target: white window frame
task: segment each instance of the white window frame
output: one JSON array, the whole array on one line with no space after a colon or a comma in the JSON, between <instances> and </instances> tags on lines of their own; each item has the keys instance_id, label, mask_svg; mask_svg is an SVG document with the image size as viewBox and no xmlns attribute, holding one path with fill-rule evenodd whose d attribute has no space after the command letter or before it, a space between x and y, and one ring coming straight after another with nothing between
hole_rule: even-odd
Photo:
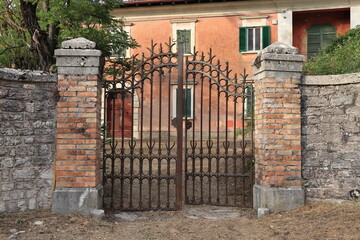
<instances>
[{"instance_id":1,"label":"white window frame","mask_svg":"<svg viewBox=\"0 0 360 240\"><path fill-rule=\"evenodd\" d=\"M252 52L256 52L262 50L263 48L262 40L263 34L262 27L260 26L256 27L248 27L246 28L247 34L247 43L246 41L248 51ZM260 48L258 49L257 50L255 46L256 44L256 36L255 32L257 28L258 29L260 30L260 34L259 38ZM252 41L253 45L253 49L249 49L249 29L252 29L253 31L253 37Z\"/></svg>"},{"instance_id":2,"label":"white window frame","mask_svg":"<svg viewBox=\"0 0 360 240\"><path fill-rule=\"evenodd\" d=\"M191 101L190 106L191 113L189 117L188 115L187 119L194 119L194 86L193 84L191 85L183 86L183 90L185 90L187 86L187 89L190 89L191 93L190 92L191 97ZM176 94L178 87L177 85L173 85L172 92L172 114L173 118L177 117L177 112L176 103L177 99L176 98ZM185 119L186 117L187 116L183 116L183 119Z\"/></svg>"},{"instance_id":3,"label":"white window frame","mask_svg":"<svg viewBox=\"0 0 360 240\"><path fill-rule=\"evenodd\" d=\"M177 51L177 30L190 30L191 38L190 40L191 54L183 54L186 55L190 55L194 54L194 49L196 41L195 36L196 25L197 19L173 19L175 20L171 20L172 28L172 39L175 44L174 45L172 49L173 53Z\"/></svg>"},{"instance_id":4,"label":"white window frame","mask_svg":"<svg viewBox=\"0 0 360 240\"><path fill-rule=\"evenodd\" d=\"M262 41L263 37L263 31L262 27L264 26L268 26L267 23L267 18L269 18L269 15L250 15L246 16L241 16L240 18L242 22L242 26L240 27L245 27L247 28L246 33L248 37L248 29L251 29L260 28L260 49L258 50L249 50L242 52L243 54L252 53L257 53L263 49L263 45ZM248 50L248 39L246 43L247 48ZM253 41L254 45L255 48L255 41Z\"/></svg>"}]
</instances>

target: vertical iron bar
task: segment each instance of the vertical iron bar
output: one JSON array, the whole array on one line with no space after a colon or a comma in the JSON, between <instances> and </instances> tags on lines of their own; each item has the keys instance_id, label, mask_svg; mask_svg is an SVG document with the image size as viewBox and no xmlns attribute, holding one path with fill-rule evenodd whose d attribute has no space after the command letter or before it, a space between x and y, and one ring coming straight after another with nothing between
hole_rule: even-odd
<instances>
[{"instance_id":1,"label":"vertical iron bar","mask_svg":"<svg viewBox=\"0 0 360 240\"><path fill-rule=\"evenodd\" d=\"M235 87L234 106L234 120L233 118L234 124L233 129L234 133L233 140L233 174L236 175L237 173L237 132L236 126L237 120L237 101L238 97L236 96L239 88L237 85L239 79L235 78ZM236 204L237 196L237 177L234 177L234 201Z\"/></svg>"},{"instance_id":2,"label":"vertical iron bar","mask_svg":"<svg viewBox=\"0 0 360 240\"><path fill-rule=\"evenodd\" d=\"M254 88L252 84L250 90L250 117L251 125L250 123L251 131L251 142L250 147L251 145L250 168L250 190L254 183L254 165L253 161L254 157L254 99ZM250 192L250 196L251 200L250 202L252 205L252 195Z\"/></svg>"},{"instance_id":3,"label":"vertical iron bar","mask_svg":"<svg viewBox=\"0 0 360 240\"><path fill-rule=\"evenodd\" d=\"M111 149L112 154L111 161L112 161L111 170L111 201L110 205L111 209L113 209L114 199L114 193L115 169L115 156L114 158L115 153L115 149L112 146L112 151ZM114 97L113 95L112 98L112 108L111 106L112 114L112 142L113 146L115 145L115 121L116 123L115 114L116 110L115 103L115 97L117 97L116 92ZM117 87L116 86L114 83L113 88ZM120 197L122 197L121 195Z\"/></svg>"},{"instance_id":4,"label":"vertical iron bar","mask_svg":"<svg viewBox=\"0 0 360 240\"><path fill-rule=\"evenodd\" d=\"M143 166L144 162L143 149L143 140L144 114L144 81L143 77L144 73L144 65L142 65L139 71L140 71L141 82L140 87L140 110L139 108L140 114L140 123L139 121L140 127L140 143L139 155L140 172L139 170L140 176L143 176ZM143 205L142 197L143 193L142 190L143 182L144 178L141 178L139 189L139 208L142 209ZM142 63L144 60L144 52L142 55Z\"/></svg>"},{"instance_id":5,"label":"vertical iron bar","mask_svg":"<svg viewBox=\"0 0 360 240\"><path fill-rule=\"evenodd\" d=\"M219 86L217 86L217 92L218 90L217 99L217 137L216 160L216 168L217 178L216 176L217 182L217 201L216 199L217 204L220 204L220 156L221 158L220 153L220 101L221 91ZM220 84L220 74L218 74L218 81Z\"/></svg>"},{"instance_id":6,"label":"vertical iron bar","mask_svg":"<svg viewBox=\"0 0 360 240\"><path fill-rule=\"evenodd\" d=\"M151 209L152 183L152 164L153 160L152 156L153 152L152 153L153 148L152 139L153 112L153 89L154 79L153 81L154 76L153 71L151 71L150 78L150 137L149 141L150 141L148 146L149 150L149 159L148 157L149 163L149 187L148 191L149 197L149 209ZM153 57L154 53L152 52L151 60L151 64L150 69L153 69L154 65L154 59ZM152 43L152 49L154 45Z\"/></svg>"},{"instance_id":7,"label":"vertical iron bar","mask_svg":"<svg viewBox=\"0 0 360 240\"><path fill-rule=\"evenodd\" d=\"M188 182L189 176L186 174L189 172L188 165L189 158L188 153L188 147L187 132L188 130L185 126L185 141L184 139L185 147L185 155L184 159L185 171L185 179L184 183L185 201L186 203L188 200L188 192L187 194L188 188ZM188 76L188 71L187 73L188 67L188 57L185 57L185 98L185 113L187 113L187 102L186 97L187 99L187 94ZM185 125L186 127L187 119L187 114L185 117Z\"/></svg>"},{"instance_id":8,"label":"vertical iron bar","mask_svg":"<svg viewBox=\"0 0 360 240\"><path fill-rule=\"evenodd\" d=\"M226 85L225 102L225 143L225 184L225 204L228 205L228 150L229 146L228 137L228 117L229 111L228 106L229 96L228 91L229 93L229 83L230 82L226 81ZM229 77L228 71L227 72L227 77ZM228 68L226 69L228 70Z\"/></svg>"},{"instance_id":9,"label":"vertical iron bar","mask_svg":"<svg viewBox=\"0 0 360 240\"><path fill-rule=\"evenodd\" d=\"M203 153L203 118L204 92L204 73L203 75L204 69L204 64L201 65L201 69L200 71L202 72L200 78L201 83L200 102L200 170L201 174L200 179L200 196L201 194L200 200L200 204L202 204L204 203L204 199L203 182L203 173L204 175L203 162L204 158ZM195 108L195 103L194 106Z\"/></svg>"},{"instance_id":10,"label":"vertical iron bar","mask_svg":"<svg viewBox=\"0 0 360 240\"><path fill-rule=\"evenodd\" d=\"M168 130L167 138L167 149L167 176L170 177L171 160L170 155L171 155L170 142L170 132L171 124L170 126L171 120L171 92L172 70L171 65L168 70L169 79L168 82L168 122L167 126ZM170 208L170 181L171 180L167 179L167 203L166 207L169 208ZM170 57L170 61L171 59L173 57Z\"/></svg>"},{"instance_id":11,"label":"vertical iron bar","mask_svg":"<svg viewBox=\"0 0 360 240\"><path fill-rule=\"evenodd\" d=\"M159 142L158 147L159 145L158 153L159 157L158 158L158 209L160 209L161 205L161 170L162 154L161 156L162 150L162 139L161 137L162 123L162 79L163 69L161 68L159 68L159 113L159 120L158 131L159 131L158 135L159 139L158 140ZM163 60L162 56L158 59L160 60L160 64L162 64Z\"/></svg>"},{"instance_id":12,"label":"vertical iron bar","mask_svg":"<svg viewBox=\"0 0 360 240\"><path fill-rule=\"evenodd\" d=\"M245 119L245 109L246 91L246 80L245 76L243 76L242 91L242 174L244 174L246 165L245 166L246 158L245 153L246 149L246 145L245 140L246 142L245 133L246 122ZM246 203L245 202L245 177L242 177L242 189L241 187L242 195L242 204Z\"/></svg>"},{"instance_id":13,"label":"vertical iron bar","mask_svg":"<svg viewBox=\"0 0 360 240\"><path fill-rule=\"evenodd\" d=\"M177 110L177 148L177 155L176 180L176 209L178 210L182 209L182 184L183 165L182 167L183 161L183 124L182 120L183 112L183 74L184 69L183 64L184 66L183 52L184 42L178 42L178 91L177 98L178 96L177 103L178 101Z\"/></svg>"}]
</instances>

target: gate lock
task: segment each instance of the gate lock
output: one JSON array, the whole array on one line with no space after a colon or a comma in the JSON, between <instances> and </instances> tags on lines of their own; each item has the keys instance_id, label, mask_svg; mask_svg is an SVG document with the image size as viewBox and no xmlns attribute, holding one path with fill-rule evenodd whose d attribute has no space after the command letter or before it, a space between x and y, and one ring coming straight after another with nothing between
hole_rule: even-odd
<instances>
[{"instance_id":1,"label":"gate lock","mask_svg":"<svg viewBox=\"0 0 360 240\"><path fill-rule=\"evenodd\" d=\"M186 126L185 124L186 130L188 130L192 128L192 122L190 120L186 120ZM172 126L174 126L176 129L177 125L178 119L176 116L175 118L173 118L171 122Z\"/></svg>"}]
</instances>

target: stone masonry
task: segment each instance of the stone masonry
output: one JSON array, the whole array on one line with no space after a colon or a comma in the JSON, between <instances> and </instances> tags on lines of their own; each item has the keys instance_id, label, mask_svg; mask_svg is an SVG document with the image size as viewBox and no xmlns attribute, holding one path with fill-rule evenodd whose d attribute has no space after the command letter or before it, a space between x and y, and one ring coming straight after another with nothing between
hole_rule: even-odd
<instances>
[{"instance_id":1,"label":"stone masonry","mask_svg":"<svg viewBox=\"0 0 360 240\"><path fill-rule=\"evenodd\" d=\"M35 71L25 71L1 68L0 71L0 212L12 212L29 210L50 208L51 204L50 200L53 172L54 147L55 135L56 99L57 95L56 80L56 75L51 75L43 72Z\"/></svg>"},{"instance_id":2,"label":"stone masonry","mask_svg":"<svg viewBox=\"0 0 360 240\"><path fill-rule=\"evenodd\" d=\"M349 191L356 189L360 189L360 85L360 73L355 74L351 74L328 76L307 76L302 79L302 119L303 173L304 185L306 189L306 195L308 200L322 199L349 199Z\"/></svg>"}]
</instances>

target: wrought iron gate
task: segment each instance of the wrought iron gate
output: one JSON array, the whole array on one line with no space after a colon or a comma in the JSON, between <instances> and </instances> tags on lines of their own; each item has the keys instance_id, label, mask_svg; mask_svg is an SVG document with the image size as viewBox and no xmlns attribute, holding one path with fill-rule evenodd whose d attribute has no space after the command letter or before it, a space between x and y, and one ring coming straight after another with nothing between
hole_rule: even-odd
<instances>
[{"instance_id":1,"label":"wrought iron gate","mask_svg":"<svg viewBox=\"0 0 360 240\"><path fill-rule=\"evenodd\" d=\"M184 57L181 43L177 52L173 51L175 45L170 42L163 45L152 44L148 55L135 56L128 61L114 59L104 76L103 87L104 92L103 133L103 163L104 207L108 209L131 210L173 210L182 208L183 196L186 204L206 204L251 207L253 173L253 134L252 87L244 73L239 80L236 75L230 79L231 71L227 63L222 67L210 51L208 56L197 54Z\"/></svg>"}]
</instances>

